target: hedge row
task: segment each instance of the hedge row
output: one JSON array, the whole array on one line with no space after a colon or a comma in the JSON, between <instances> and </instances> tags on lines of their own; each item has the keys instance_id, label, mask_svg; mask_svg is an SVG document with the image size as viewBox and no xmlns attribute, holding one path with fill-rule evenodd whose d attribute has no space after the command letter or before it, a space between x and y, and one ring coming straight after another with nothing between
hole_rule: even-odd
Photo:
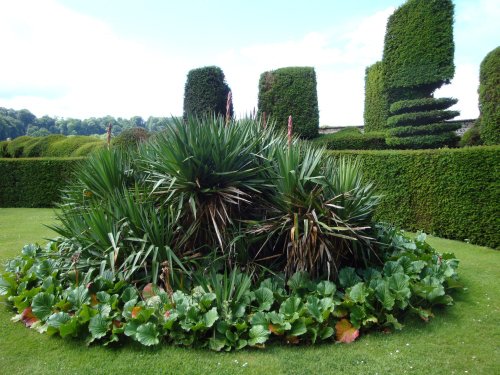
<instances>
[{"instance_id":1,"label":"hedge row","mask_svg":"<svg viewBox=\"0 0 500 375\"><path fill-rule=\"evenodd\" d=\"M418 126L409 126L397 127L389 129L386 133L391 137L404 137L420 135L433 135L437 134L444 133L457 130L461 128L461 123L457 122L444 122L438 123Z\"/></svg>"},{"instance_id":2,"label":"hedge row","mask_svg":"<svg viewBox=\"0 0 500 375\"><path fill-rule=\"evenodd\" d=\"M105 147L105 141L94 137L86 136L65 136L57 134L40 137L21 136L11 141L4 141L0 142L0 157L18 158L43 157L58 157L85 156L98 149Z\"/></svg>"},{"instance_id":3,"label":"hedge row","mask_svg":"<svg viewBox=\"0 0 500 375\"><path fill-rule=\"evenodd\" d=\"M332 134L321 135L313 140L311 141L318 145L324 146L328 149L335 150L384 150L388 148L385 139L386 136L384 132L378 132L362 133L359 129L356 128L352 129L344 129Z\"/></svg>"},{"instance_id":4,"label":"hedge row","mask_svg":"<svg viewBox=\"0 0 500 375\"><path fill-rule=\"evenodd\" d=\"M260 116L264 113L276 121L279 126L286 128L288 123L288 117L291 115L293 119L293 132L303 138L310 139L318 136L319 116L316 75L314 68L310 67L287 67L271 71L266 72L262 74L259 81L258 108Z\"/></svg>"},{"instance_id":5,"label":"hedge row","mask_svg":"<svg viewBox=\"0 0 500 375\"><path fill-rule=\"evenodd\" d=\"M480 110L480 131L481 137L485 144L490 145L500 144L500 47L498 47L486 55L480 66L479 104Z\"/></svg>"},{"instance_id":6,"label":"hedge row","mask_svg":"<svg viewBox=\"0 0 500 375\"><path fill-rule=\"evenodd\" d=\"M36 158L10 159L2 158L0 162L0 207L51 207L60 199L60 190L64 188L75 167L84 158Z\"/></svg>"},{"instance_id":7,"label":"hedge row","mask_svg":"<svg viewBox=\"0 0 500 375\"><path fill-rule=\"evenodd\" d=\"M376 212L376 219L390 222L409 230L422 230L442 237L466 241L495 248L500 248L500 205L500 190L499 186L500 176L500 146L484 146L470 148L409 151L331 151L332 155L343 155L360 156L365 177L375 183L379 191L383 196L381 203Z\"/></svg>"}]
</instances>

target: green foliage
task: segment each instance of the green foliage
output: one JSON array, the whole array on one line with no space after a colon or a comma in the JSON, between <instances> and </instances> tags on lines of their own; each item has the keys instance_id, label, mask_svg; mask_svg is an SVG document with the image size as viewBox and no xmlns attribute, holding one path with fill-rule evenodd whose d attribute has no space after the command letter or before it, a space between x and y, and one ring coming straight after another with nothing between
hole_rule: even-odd
<instances>
[{"instance_id":1,"label":"green foliage","mask_svg":"<svg viewBox=\"0 0 500 375\"><path fill-rule=\"evenodd\" d=\"M2 148L0 156L5 157L17 158L24 157L58 157L81 156L86 156L97 149L104 147L105 142L94 137L80 136L68 137L58 134L55 134L42 137L33 137L25 136L19 137L11 141L6 141L2 144Z\"/></svg>"},{"instance_id":2,"label":"green foliage","mask_svg":"<svg viewBox=\"0 0 500 375\"><path fill-rule=\"evenodd\" d=\"M483 140L481 139L481 135L478 123L476 122L473 126L464 133L460 140L459 145L461 147L474 146L478 146L483 145Z\"/></svg>"},{"instance_id":3,"label":"green foliage","mask_svg":"<svg viewBox=\"0 0 500 375\"><path fill-rule=\"evenodd\" d=\"M415 126L433 124L443 121L451 119L459 115L459 111L441 110L432 110L434 111L417 112L413 112L396 115L389 117L387 122L389 127L394 128L394 127L409 126Z\"/></svg>"},{"instance_id":4,"label":"green foliage","mask_svg":"<svg viewBox=\"0 0 500 375\"><path fill-rule=\"evenodd\" d=\"M429 136L436 135L440 135L441 133L445 133L445 136L452 140L459 137L449 133L461 128L461 123L453 122L444 122L442 123L430 124L426 125L416 126L406 126L394 127L388 130L387 133L390 137L400 137L423 136L427 135ZM437 148L444 145L436 142L436 147L431 148ZM455 145L456 140L449 145L451 146ZM388 143L394 140L390 139ZM446 140L444 144L447 144Z\"/></svg>"},{"instance_id":5,"label":"green foliage","mask_svg":"<svg viewBox=\"0 0 500 375\"><path fill-rule=\"evenodd\" d=\"M252 285L249 276L234 272L230 275L213 274L212 281L183 292L179 290L169 293L157 287L146 287L142 291L112 276L80 272L75 262L67 262L61 257L56 243L49 243L44 250L34 244L23 247L22 255L8 262L0 278L0 295L7 299L19 313L14 319L42 333L64 337L85 337L87 344L98 342L106 345L131 339L145 346L157 345L161 342L182 346L209 348L216 351L238 349L248 346L263 347L266 342L281 341L289 343L331 341L347 342L343 337L342 324L351 328L354 340L360 331L378 327L402 328L398 320L412 312L426 321L432 316L431 307L439 305L449 305L454 301L448 293L458 286L456 269L459 261L451 254L439 254L425 242L425 235L421 234L413 241L403 237L401 233L389 227L382 226L377 229L377 240L385 244L383 256L386 262L384 267L363 269L346 268L341 271L340 289L331 281L312 282L306 273L295 274L288 282L290 288L286 292L282 279L274 277ZM81 285L74 278L75 273L80 275Z\"/></svg>"},{"instance_id":6,"label":"green foliage","mask_svg":"<svg viewBox=\"0 0 500 375\"><path fill-rule=\"evenodd\" d=\"M405 100L399 101L392 104L391 105L389 110L392 115L396 115L405 113L425 111L443 110L448 108L458 102L458 100L454 98L419 98L421 99Z\"/></svg>"},{"instance_id":7,"label":"green foliage","mask_svg":"<svg viewBox=\"0 0 500 375\"><path fill-rule=\"evenodd\" d=\"M317 136L319 124L319 115L316 82L316 76L314 68L310 67L288 67L262 73L259 82L258 111L261 116L265 113L273 119L278 124L279 128L286 128L288 121L288 117L291 115L293 119L293 132L303 138L313 138Z\"/></svg>"},{"instance_id":8,"label":"green foliage","mask_svg":"<svg viewBox=\"0 0 500 375\"><path fill-rule=\"evenodd\" d=\"M184 119L193 116L216 116L220 115L225 116L226 112L227 99L230 88L226 82L223 71L219 67L213 66L204 67L190 70L187 77L184 94ZM230 113L232 118L233 112L233 107L231 103Z\"/></svg>"},{"instance_id":9,"label":"green foliage","mask_svg":"<svg viewBox=\"0 0 500 375\"><path fill-rule=\"evenodd\" d=\"M345 150L343 149L360 150L376 149L380 150L388 148L385 140L386 136L384 132L372 131L368 133L362 133L359 129L355 128L351 129L347 128L332 134L321 135L313 140L314 143L332 150Z\"/></svg>"},{"instance_id":10,"label":"green foliage","mask_svg":"<svg viewBox=\"0 0 500 375\"><path fill-rule=\"evenodd\" d=\"M389 18L386 31L383 57L385 78L384 82L387 88L391 93L391 103L404 99L414 99L427 96L444 83L449 83L454 74L454 62L453 21L454 7L451 0L408 0L393 13ZM405 93L413 97L404 98Z\"/></svg>"},{"instance_id":11,"label":"green foliage","mask_svg":"<svg viewBox=\"0 0 500 375\"><path fill-rule=\"evenodd\" d=\"M364 115L364 126L365 132L379 131L384 129L387 127L386 120L387 122L389 104L387 94L383 82L384 77L383 72L383 63L380 61L366 68L365 77L365 92Z\"/></svg>"},{"instance_id":12,"label":"green foliage","mask_svg":"<svg viewBox=\"0 0 500 375\"><path fill-rule=\"evenodd\" d=\"M500 162L500 147L475 147L450 150L404 151L383 151L379 152L359 151L355 153L338 152L333 155L355 155L360 156L364 177L374 182L382 198L375 214L375 219L386 221L411 230L421 229L439 236L470 242L496 248L500 247L500 242L498 221L491 219L498 216L496 204L499 200L497 184L498 178L498 166Z\"/></svg>"},{"instance_id":13,"label":"green foliage","mask_svg":"<svg viewBox=\"0 0 500 375\"><path fill-rule=\"evenodd\" d=\"M480 115L480 129L481 137L486 145L491 145L500 144L500 56L500 47L498 47L486 55L481 64L480 69L479 101Z\"/></svg>"},{"instance_id":14,"label":"green foliage","mask_svg":"<svg viewBox=\"0 0 500 375\"><path fill-rule=\"evenodd\" d=\"M134 128L130 128L125 130L121 133L115 138L113 139L112 144L114 147L131 148L132 147L137 148L139 144L146 141L150 136L149 132L143 128L138 127Z\"/></svg>"},{"instance_id":15,"label":"green foliage","mask_svg":"<svg viewBox=\"0 0 500 375\"><path fill-rule=\"evenodd\" d=\"M60 200L60 190L63 189L68 182L74 169L81 162L81 158L63 158L55 159L46 158L42 159L0 159L0 196L0 207L50 207Z\"/></svg>"}]
</instances>

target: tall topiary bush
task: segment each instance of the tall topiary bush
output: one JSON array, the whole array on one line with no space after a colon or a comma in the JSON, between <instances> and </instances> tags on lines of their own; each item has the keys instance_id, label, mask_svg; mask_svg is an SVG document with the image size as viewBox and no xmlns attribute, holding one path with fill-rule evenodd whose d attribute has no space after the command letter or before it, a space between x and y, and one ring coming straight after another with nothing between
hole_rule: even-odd
<instances>
[{"instance_id":1,"label":"tall topiary bush","mask_svg":"<svg viewBox=\"0 0 500 375\"><path fill-rule=\"evenodd\" d=\"M458 101L450 98L438 99L433 98L434 91L453 78L455 68L453 61L454 50L453 33L453 22L454 8L451 0L409 0L391 15L388 21L385 39L383 62L384 66L383 80L391 106L387 126L391 128L387 142L390 147L399 148L431 148L456 145L458 138L454 132L459 126L442 122L457 116L459 112L445 110Z\"/></svg>"},{"instance_id":2,"label":"tall topiary bush","mask_svg":"<svg viewBox=\"0 0 500 375\"><path fill-rule=\"evenodd\" d=\"M226 82L223 71L219 67L213 66L209 66L191 70L188 74L185 86L184 101L184 110L183 114L185 119L189 116L204 116L208 114L215 115L226 115L226 108L227 98L230 88ZM231 102L230 112L232 117L233 113L233 107Z\"/></svg>"},{"instance_id":3,"label":"tall topiary bush","mask_svg":"<svg viewBox=\"0 0 500 375\"><path fill-rule=\"evenodd\" d=\"M318 135L319 117L316 76L314 68L310 67L287 67L271 71L265 72L261 75L259 83L258 108L260 114L265 113L276 121L280 127L286 127L288 117L292 114L294 128L294 132L303 138L313 138Z\"/></svg>"},{"instance_id":4,"label":"tall topiary bush","mask_svg":"<svg viewBox=\"0 0 500 375\"><path fill-rule=\"evenodd\" d=\"M365 92L364 115L364 128L365 132L378 131L387 127L387 118L389 114L389 106L387 94L384 89L383 78L383 63L380 61L366 68L365 81Z\"/></svg>"},{"instance_id":5,"label":"tall topiary bush","mask_svg":"<svg viewBox=\"0 0 500 375\"><path fill-rule=\"evenodd\" d=\"M479 106L480 112L480 130L481 138L486 145L500 144L500 46L486 55L480 66Z\"/></svg>"}]
</instances>

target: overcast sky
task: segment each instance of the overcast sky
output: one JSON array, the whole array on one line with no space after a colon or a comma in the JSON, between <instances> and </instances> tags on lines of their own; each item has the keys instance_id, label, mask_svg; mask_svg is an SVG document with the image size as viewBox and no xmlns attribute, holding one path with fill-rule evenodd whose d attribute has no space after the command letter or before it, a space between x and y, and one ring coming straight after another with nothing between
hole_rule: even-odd
<instances>
[{"instance_id":1,"label":"overcast sky","mask_svg":"<svg viewBox=\"0 0 500 375\"><path fill-rule=\"evenodd\" d=\"M183 93L187 72L196 67L216 65L222 68L232 89L236 114L243 115L257 106L258 80L261 72L287 66L312 66L316 67L321 125L358 125L363 123L364 77L365 67L381 59L387 18L404 0L294 0L191 0L187 1L151 0L136 1L114 0L0 0L0 106L17 109L27 108L37 115L84 118L111 115L116 117L181 115L182 111ZM500 44L500 0L455 0L455 56L456 74L452 83L439 91L436 96L452 96L460 99L455 108L462 112L460 118L474 118L478 116L477 95L479 64L486 54Z\"/></svg>"}]
</instances>

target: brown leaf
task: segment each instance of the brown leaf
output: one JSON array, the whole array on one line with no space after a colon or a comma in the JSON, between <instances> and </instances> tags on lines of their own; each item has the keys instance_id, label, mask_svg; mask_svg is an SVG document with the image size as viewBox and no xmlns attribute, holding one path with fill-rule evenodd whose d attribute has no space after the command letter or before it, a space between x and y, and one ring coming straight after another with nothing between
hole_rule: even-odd
<instances>
[{"instance_id":1,"label":"brown leaf","mask_svg":"<svg viewBox=\"0 0 500 375\"><path fill-rule=\"evenodd\" d=\"M359 330L353 327L351 323L346 319L342 319L336 324L335 328L336 330L336 337L338 342L350 343L356 340L356 339L359 335Z\"/></svg>"}]
</instances>

